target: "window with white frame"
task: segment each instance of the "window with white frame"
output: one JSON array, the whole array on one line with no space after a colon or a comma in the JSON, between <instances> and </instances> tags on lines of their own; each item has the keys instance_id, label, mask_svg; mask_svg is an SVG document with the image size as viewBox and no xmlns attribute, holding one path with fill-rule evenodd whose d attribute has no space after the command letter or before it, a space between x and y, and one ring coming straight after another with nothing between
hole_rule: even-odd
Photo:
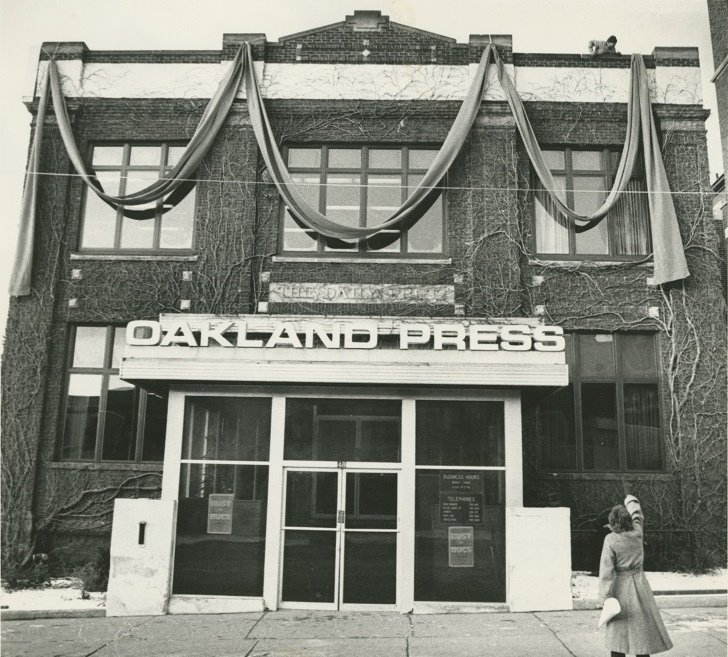
<instances>
[{"instance_id":1,"label":"window with white frame","mask_svg":"<svg viewBox=\"0 0 728 657\"><path fill-rule=\"evenodd\" d=\"M556 391L549 391L532 406L541 440L542 466L545 470L592 472L658 472L664 469L657 359L657 343L654 333L618 333L614 334L574 334L567 337L567 361L570 367L571 385Z\"/></svg>"},{"instance_id":2,"label":"window with white frame","mask_svg":"<svg viewBox=\"0 0 728 657\"><path fill-rule=\"evenodd\" d=\"M80 244L81 251L100 252L163 252L188 251L192 249L195 205L195 188L173 208L163 212L163 199L148 204L128 207L134 210L156 209L154 218L140 220L125 217L121 208L112 208L87 188L83 216ZM176 164L185 147L171 144L147 144L128 143L111 145L99 144L93 147L91 165L103 187L105 192L113 196L125 196L144 189L163 176Z\"/></svg>"},{"instance_id":3,"label":"window with white frame","mask_svg":"<svg viewBox=\"0 0 728 657\"><path fill-rule=\"evenodd\" d=\"M60 453L61 460L72 461L158 462L163 460L166 429L167 400L152 392L148 392L120 379L119 368L125 342L125 328L116 326L78 326L74 327L71 345L70 364L67 381L63 438Z\"/></svg>"},{"instance_id":4,"label":"window with white frame","mask_svg":"<svg viewBox=\"0 0 728 657\"><path fill-rule=\"evenodd\" d=\"M364 227L381 224L398 209L419 184L437 154L437 149L398 147L305 146L287 148L288 168L294 180L310 205L331 220L346 226ZM407 229L382 231L379 235L390 233L391 237L387 244L375 249L366 244L333 244L312 230L297 222L287 208L283 209L281 237L281 251L285 254L317 254L397 256L435 256L444 254L445 247L443 198L441 194L434 203L416 223Z\"/></svg>"}]
</instances>

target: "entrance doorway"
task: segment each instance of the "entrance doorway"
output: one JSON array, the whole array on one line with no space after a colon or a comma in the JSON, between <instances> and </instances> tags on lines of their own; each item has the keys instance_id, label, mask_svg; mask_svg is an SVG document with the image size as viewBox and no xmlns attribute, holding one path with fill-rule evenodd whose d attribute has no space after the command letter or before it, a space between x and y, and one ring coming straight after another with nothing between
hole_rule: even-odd
<instances>
[{"instance_id":1,"label":"entrance doorway","mask_svg":"<svg viewBox=\"0 0 728 657\"><path fill-rule=\"evenodd\" d=\"M397 602L398 520L398 471L348 466L340 461L337 467L293 467L284 469L284 492L285 506L282 531L281 607L343 609L364 606L368 608L394 608Z\"/></svg>"}]
</instances>

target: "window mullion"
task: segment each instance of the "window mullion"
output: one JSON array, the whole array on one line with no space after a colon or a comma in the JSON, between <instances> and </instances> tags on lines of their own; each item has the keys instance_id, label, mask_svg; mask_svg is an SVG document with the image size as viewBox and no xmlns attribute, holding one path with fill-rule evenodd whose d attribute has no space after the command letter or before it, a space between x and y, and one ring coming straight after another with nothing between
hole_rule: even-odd
<instances>
[{"instance_id":1,"label":"window mullion","mask_svg":"<svg viewBox=\"0 0 728 657\"><path fill-rule=\"evenodd\" d=\"M127 185L128 167L130 159L131 146L128 142L123 148L122 162L119 169L119 174L120 178L119 182L118 195L123 197L126 193ZM119 206L117 210L116 224L115 228L114 249L117 250L121 248L122 227L124 218L123 211L123 206Z\"/></svg>"},{"instance_id":2,"label":"window mullion","mask_svg":"<svg viewBox=\"0 0 728 657\"><path fill-rule=\"evenodd\" d=\"M323 146L321 159L320 178L319 211L322 215L326 216L328 184L327 185L328 173L328 162L329 150L327 146ZM324 253L325 249L325 239L323 236L319 236L317 250L318 253Z\"/></svg>"},{"instance_id":3,"label":"window mullion","mask_svg":"<svg viewBox=\"0 0 728 657\"><path fill-rule=\"evenodd\" d=\"M582 408L581 381L577 378L573 378L574 406L574 413L575 417L574 428L576 436L577 448L577 469L580 473L586 471L584 464L584 444L583 435Z\"/></svg>"},{"instance_id":4,"label":"window mullion","mask_svg":"<svg viewBox=\"0 0 728 657\"><path fill-rule=\"evenodd\" d=\"M161 198L156 201L156 207L154 219L154 231L152 243L152 248L155 250L159 250L161 241L161 227L163 215L162 211L164 199ZM162 144L160 148L160 163L158 169L158 180L164 177L166 171L166 167L168 148L167 144Z\"/></svg>"},{"instance_id":5,"label":"window mullion","mask_svg":"<svg viewBox=\"0 0 728 657\"><path fill-rule=\"evenodd\" d=\"M608 195L612 187L614 180L611 168L611 151L605 148L602 153L603 170L603 174L605 182L605 189ZM614 255L617 251L617 240L616 225L607 216L604 220L607 226L608 255Z\"/></svg>"},{"instance_id":6,"label":"window mullion","mask_svg":"<svg viewBox=\"0 0 728 657\"><path fill-rule=\"evenodd\" d=\"M369 158L368 147L362 147L362 151L360 157L360 179L359 196L360 212L359 223L360 227L366 227L368 224L368 182ZM365 242L358 240L357 247L357 251L361 252L365 250Z\"/></svg>"},{"instance_id":7,"label":"window mullion","mask_svg":"<svg viewBox=\"0 0 728 657\"><path fill-rule=\"evenodd\" d=\"M401 187L400 202L400 206L403 205L409 195L409 176L410 172L409 165L409 147L403 147L401 160L402 162L402 168L400 174ZM399 229L400 239L400 253L408 253L408 230ZM443 227L445 222L443 221Z\"/></svg>"},{"instance_id":8,"label":"window mullion","mask_svg":"<svg viewBox=\"0 0 728 657\"><path fill-rule=\"evenodd\" d=\"M112 372L112 364L114 340L114 326L106 326L106 332L104 358L102 372L102 384L99 402L99 417L97 425L97 430L95 460L102 461L106 413L109 384L109 379Z\"/></svg>"},{"instance_id":9,"label":"window mullion","mask_svg":"<svg viewBox=\"0 0 728 657\"><path fill-rule=\"evenodd\" d=\"M616 389L617 417L618 447L619 457L619 471L624 472L628 471L626 453L626 439L624 409L624 382L619 375L615 383Z\"/></svg>"},{"instance_id":10,"label":"window mullion","mask_svg":"<svg viewBox=\"0 0 728 657\"><path fill-rule=\"evenodd\" d=\"M145 425L146 413L147 391L140 388L136 387L135 393L135 403L136 407L134 415L135 425L135 456L134 461L138 463L142 461L143 449L143 442Z\"/></svg>"},{"instance_id":11,"label":"window mullion","mask_svg":"<svg viewBox=\"0 0 728 657\"><path fill-rule=\"evenodd\" d=\"M568 147L564 152L565 179L566 195L566 204L570 209L574 209L574 180L572 162L572 150ZM566 217L567 222L569 229L569 255L576 255L576 247L575 224L572 219Z\"/></svg>"}]
</instances>

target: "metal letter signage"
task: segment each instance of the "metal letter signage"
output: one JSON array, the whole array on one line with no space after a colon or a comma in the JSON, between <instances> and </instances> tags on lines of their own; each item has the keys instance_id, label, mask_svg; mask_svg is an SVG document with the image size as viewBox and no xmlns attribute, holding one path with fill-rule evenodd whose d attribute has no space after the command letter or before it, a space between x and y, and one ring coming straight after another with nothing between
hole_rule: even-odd
<instances>
[{"instance_id":1,"label":"metal letter signage","mask_svg":"<svg viewBox=\"0 0 728 657\"><path fill-rule=\"evenodd\" d=\"M184 348L293 349L368 349L383 348L447 350L465 351L562 352L566 349L563 328L556 326L532 326L525 324L488 325L463 321L435 322L415 322L368 319L339 321L326 319L314 321L303 318L292 321L269 319L264 327L251 327L253 320L210 319L191 323L181 318L163 325L159 322L145 320L133 321L127 325L126 340L128 345L138 347L154 346ZM397 342L380 345L381 335L396 337Z\"/></svg>"}]
</instances>

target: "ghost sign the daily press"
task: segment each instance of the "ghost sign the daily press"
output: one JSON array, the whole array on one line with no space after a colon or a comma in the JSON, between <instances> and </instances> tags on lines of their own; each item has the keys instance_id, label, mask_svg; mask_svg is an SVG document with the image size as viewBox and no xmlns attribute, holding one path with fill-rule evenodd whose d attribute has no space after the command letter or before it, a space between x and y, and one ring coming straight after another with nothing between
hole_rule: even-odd
<instances>
[{"instance_id":1,"label":"ghost sign the daily press","mask_svg":"<svg viewBox=\"0 0 728 657\"><path fill-rule=\"evenodd\" d=\"M382 327L374 320L320 323L315 321L299 320L295 322L271 320L266 331L249 329L249 323L244 320L213 319L191 324L183 319L162 323L149 320L137 320L129 323L126 332L126 343L131 346L161 346L244 348L255 349L285 347L300 349L322 348L331 349L373 349L379 346ZM565 350L565 341L562 328L557 326L517 324L496 325L467 322L409 322L401 321L387 333L397 336L399 349L450 349L476 351L523 351L560 352Z\"/></svg>"}]
</instances>

